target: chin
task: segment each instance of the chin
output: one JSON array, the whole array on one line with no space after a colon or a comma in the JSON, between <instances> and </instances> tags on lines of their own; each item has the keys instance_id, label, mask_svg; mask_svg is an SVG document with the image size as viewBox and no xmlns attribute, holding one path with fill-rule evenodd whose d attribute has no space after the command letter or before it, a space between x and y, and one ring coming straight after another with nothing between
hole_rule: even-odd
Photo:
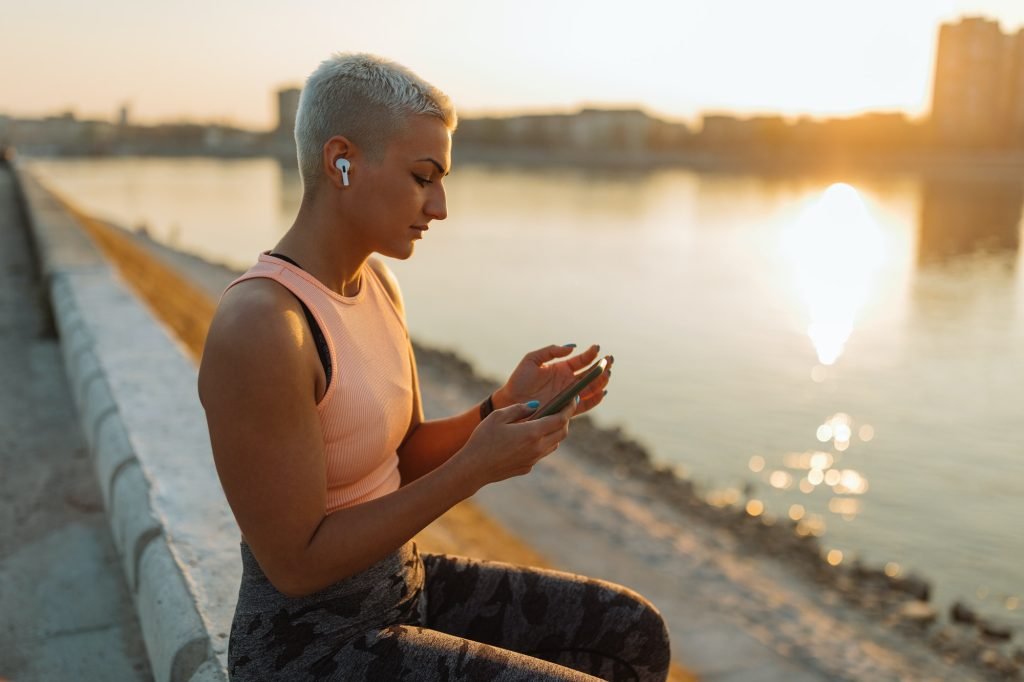
<instances>
[{"instance_id":1,"label":"chin","mask_svg":"<svg viewBox=\"0 0 1024 682\"><path fill-rule=\"evenodd\" d=\"M378 253L383 256L401 260L407 260L414 254L415 248L414 243L410 241L404 248L394 248L384 251L379 251Z\"/></svg>"}]
</instances>

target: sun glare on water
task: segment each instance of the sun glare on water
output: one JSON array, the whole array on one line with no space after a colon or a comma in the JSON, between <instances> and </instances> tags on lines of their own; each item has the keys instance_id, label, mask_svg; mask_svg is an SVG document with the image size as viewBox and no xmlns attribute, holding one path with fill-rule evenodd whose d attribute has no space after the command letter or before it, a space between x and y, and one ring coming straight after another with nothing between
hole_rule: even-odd
<instances>
[{"instance_id":1,"label":"sun glare on water","mask_svg":"<svg viewBox=\"0 0 1024 682\"><path fill-rule=\"evenodd\" d=\"M876 272L884 261L887 251L882 232L876 220L872 218L859 191L846 183L835 183L810 202L798 219L783 232L782 248L793 274L798 293L809 314L807 333L823 366L833 365L841 355L852 333L857 315L867 299Z\"/></svg>"}]
</instances>

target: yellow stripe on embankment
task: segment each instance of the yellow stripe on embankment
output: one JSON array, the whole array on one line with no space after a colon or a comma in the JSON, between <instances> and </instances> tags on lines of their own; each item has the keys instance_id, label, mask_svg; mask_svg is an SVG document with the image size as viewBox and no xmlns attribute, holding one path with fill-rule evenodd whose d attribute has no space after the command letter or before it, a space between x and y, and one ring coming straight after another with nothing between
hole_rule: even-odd
<instances>
[{"instance_id":1,"label":"yellow stripe on embankment","mask_svg":"<svg viewBox=\"0 0 1024 682\"><path fill-rule=\"evenodd\" d=\"M175 269L169 267L123 233L67 205L69 210L115 266L121 275L159 319L174 331L197 364L202 353L206 336L216 305L214 300ZM542 567L555 568L520 538L512 534L489 517L472 500L466 500L451 509L414 538L421 550L428 552L456 554ZM698 680L695 676L674 663L669 678L673 682L688 682Z\"/></svg>"}]
</instances>

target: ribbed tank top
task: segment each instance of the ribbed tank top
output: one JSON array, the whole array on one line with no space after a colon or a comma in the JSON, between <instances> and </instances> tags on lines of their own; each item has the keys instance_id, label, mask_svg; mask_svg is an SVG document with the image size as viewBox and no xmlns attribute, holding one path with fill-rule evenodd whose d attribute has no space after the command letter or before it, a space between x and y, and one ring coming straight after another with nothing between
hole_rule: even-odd
<instances>
[{"instance_id":1,"label":"ribbed tank top","mask_svg":"<svg viewBox=\"0 0 1024 682\"><path fill-rule=\"evenodd\" d=\"M272 279L288 289L309 308L328 342L333 375L324 395L317 406L324 443L327 492L326 513L371 500L398 489L400 485L397 450L411 423L413 404L411 356L407 329L403 318L373 268L363 264L360 292L350 297L340 296L303 270L281 259L262 253L255 265L228 285L225 291L240 282L255 278Z\"/></svg>"}]
</instances>

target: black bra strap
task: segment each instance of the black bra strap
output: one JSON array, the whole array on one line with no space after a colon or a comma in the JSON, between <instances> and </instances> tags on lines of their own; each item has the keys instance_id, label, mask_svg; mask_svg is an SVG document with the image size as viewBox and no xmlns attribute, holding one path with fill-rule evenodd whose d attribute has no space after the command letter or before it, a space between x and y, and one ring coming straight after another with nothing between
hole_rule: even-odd
<instances>
[{"instance_id":1,"label":"black bra strap","mask_svg":"<svg viewBox=\"0 0 1024 682\"><path fill-rule=\"evenodd\" d=\"M330 386L332 375L332 368L329 348L322 330L317 323L315 318L306 304L301 299L296 296L303 310L313 336L319 357L325 372L326 378L326 385ZM299 264L292 259L279 253L269 252L268 255L285 261L299 268L305 270Z\"/></svg>"}]
</instances>

